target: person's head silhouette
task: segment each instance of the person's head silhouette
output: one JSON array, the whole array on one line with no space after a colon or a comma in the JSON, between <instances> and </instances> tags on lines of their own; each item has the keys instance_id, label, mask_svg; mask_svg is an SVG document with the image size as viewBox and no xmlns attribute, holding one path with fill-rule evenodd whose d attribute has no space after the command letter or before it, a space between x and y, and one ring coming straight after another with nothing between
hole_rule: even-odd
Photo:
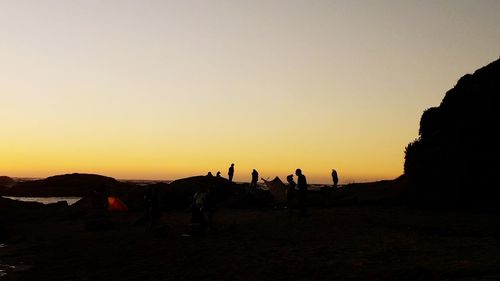
<instances>
[{"instance_id":1,"label":"person's head silhouette","mask_svg":"<svg viewBox=\"0 0 500 281\"><path fill-rule=\"evenodd\" d=\"M295 175L296 174L298 176L302 174L302 173L301 169L296 169Z\"/></svg>"}]
</instances>

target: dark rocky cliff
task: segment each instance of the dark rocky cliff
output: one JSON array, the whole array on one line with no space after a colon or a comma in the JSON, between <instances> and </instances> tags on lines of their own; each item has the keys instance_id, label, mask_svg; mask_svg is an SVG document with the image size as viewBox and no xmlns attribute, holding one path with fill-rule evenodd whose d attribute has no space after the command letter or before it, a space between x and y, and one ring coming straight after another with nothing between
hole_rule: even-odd
<instances>
[{"instance_id":1,"label":"dark rocky cliff","mask_svg":"<svg viewBox=\"0 0 500 281\"><path fill-rule=\"evenodd\" d=\"M414 187L417 196L421 199L442 202L471 202L482 203L490 201L500 202L500 193L497 181L500 165L500 59L480 69L459 79L455 87L448 91L439 106L427 109L423 114L420 121L419 137L407 146L404 166L405 174Z\"/></svg>"}]
</instances>

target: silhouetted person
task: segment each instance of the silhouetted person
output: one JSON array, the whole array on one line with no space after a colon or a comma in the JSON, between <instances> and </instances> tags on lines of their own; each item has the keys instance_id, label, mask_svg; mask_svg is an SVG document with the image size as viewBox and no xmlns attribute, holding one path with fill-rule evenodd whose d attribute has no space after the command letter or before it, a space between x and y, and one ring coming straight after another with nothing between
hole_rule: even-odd
<instances>
[{"instance_id":1,"label":"silhouetted person","mask_svg":"<svg viewBox=\"0 0 500 281\"><path fill-rule=\"evenodd\" d=\"M219 170L216 174L216 177L219 178L221 177L221 173Z\"/></svg>"},{"instance_id":2,"label":"silhouetted person","mask_svg":"<svg viewBox=\"0 0 500 281\"><path fill-rule=\"evenodd\" d=\"M257 171L254 168L251 175L251 177L250 190L255 191L257 189L258 175L259 175Z\"/></svg>"},{"instance_id":3,"label":"silhouetted person","mask_svg":"<svg viewBox=\"0 0 500 281\"><path fill-rule=\"evenodd\" d=\"M287 197L287 208L289 208L290 212L293 207L293 201L295 194L295 188L296 184L293 179L293 174L289 175L286 177L288 184L287 194L286 199Z\"/></svg>"},{"instance_id":4,"label":"silhouetted person","mask_svg":"<svg viewBox=\"0 0 500 281\"><path fill-rule=\"evenodd\" d=\"M332 169L332 173L331 173L333 184L333 188L337 188L338 183L339 179L338 181L338 175L336 170L334 169Z\"/></svg>"},{"instance_id":5,"label":"silhouetted person","mask_svg":"<svg viewBox=\"0 0 500 281\"><path fill-rule=\"evenodd\" d=\"M94 215L97 216L102 216L106 214L108 209L108 199L107 188L105 184L104 184L97 186L92 192L90 196L91 198L92 209L94 210Z\"/></svg>"},{"instance_id":6,"label":"silhouetted person","mask_svg":"<svg viewBox=\"0 0 500 281\"><path fill-rule=\"evenodd\" d=\"M205 211L206 204L208 193L208 187L202 187L199 191L195 193L193 197L192 210L192 222L193 230L196 230L198 228L202 231L206 230L208 224Z\"/></svg>"},{"instance_id":7,"label":"silhouetted person","mask_svg":"<svg viewBox=\"0 0 500 281\"><path fill-rule=\"evenodd\" d=\"M209 177L213 177L213 174L209 171L206 176Z\"/></svg>"},{"instance_id":8,"label":"silhouetted person","mask_svg":"<svg viewBox=\"0 0 500 281\"><path fill-rule=\"evenodd\" d=\"M228 177L229 181L232 181L233 180L234 172L234 164L233 162L229 168L228 173Z\"/></svg>"},{"instance_id":9,"label":"silhouetted person","mask_svg":"<svg viewBox=\"0 0 500 281\"><path fill-rule=\"evenodd\" d=\"M302 214L305 214L306 210L307 200L307 182L306 178L302 173L301 169L296 169L295 175L296 174L298 178L297 184L298 190L298 199L299 207L301 211Z\"/></svg>"},{"instance_id":10,"label":"silhouetted person","mask_svg":"<svg viewBox=\"0 0 500 281\"><path fill-rule=\"evenodd\" d=\"M207 189L207 194L205 200L204 209L204 213L206 220L208 229L212 228L213 223L213 217L216 210L216 204L211 187Z\"/></svg>"},{"instance_id":11,"label":"silhouetted person","mask_svg":"<svg viewBox=\"0 0 500 281\"><path fill-rule=\"evenodd\" d=\"M144 189L144 215L135 223L141 225L147 222L149 222L151 226L155 225L157 221L161 215L159 208L158 189L155 187L149 186Z\"/></svg>"}]
</instances>

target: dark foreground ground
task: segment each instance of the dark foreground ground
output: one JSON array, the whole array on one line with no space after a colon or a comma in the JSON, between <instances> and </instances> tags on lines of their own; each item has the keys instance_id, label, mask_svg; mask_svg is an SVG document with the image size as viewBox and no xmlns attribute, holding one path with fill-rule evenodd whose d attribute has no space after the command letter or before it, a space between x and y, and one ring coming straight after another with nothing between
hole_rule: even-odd
<instances>
[{"instance_id":1,"label":"dark foreground ground","mask_svg":"<svg viewBox=\"0 0 500 281\"><path fill-rule=\"evenodd\" d=\"M220 210L215 216L216 228L204 235L185 237L190 217L188 213L165 213L160 222L171 226L154 229L132 225L140 213L111 214L113 226L110 230L88 231L83 227L89 218L73 218L64 213L53 212L42 220L35 209L21 215L3 214L13 242L0 249L0 264L17 265L16 273L11 271L0 280L242 280L500 280L500 215L492 212L425 211L396 207L338 207L325 209L311 209L308 217L289 216L285 210Z\"/></svg>"}]
</instances>

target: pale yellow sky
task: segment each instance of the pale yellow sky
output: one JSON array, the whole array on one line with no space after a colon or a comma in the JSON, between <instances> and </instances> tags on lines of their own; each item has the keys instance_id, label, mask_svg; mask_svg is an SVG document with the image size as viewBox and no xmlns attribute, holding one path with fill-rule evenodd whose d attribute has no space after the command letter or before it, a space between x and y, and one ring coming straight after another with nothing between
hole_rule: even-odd
<instances>
[{"instance_id":1,"label":"pale yellow sky","mask_svg":"<svg viewBox=\"0 0 500 281\"><path fill-rule=\"evenodd\" d=\"M1 127L0 150L0 175L44 177L60 173L85 172L102 174L118 178L171 179L220 171L225 175L230 162L236 163L236 180L248 181L253 167L264 177L285 176L300 167L312 183L330 183L330 170L336 167L342 183L394 178L402 173L405 145L417 136L419 119L423 109L438 105L445 93L462 76L498 58L500 54L500 1L234 1L77 1L0 1L0 109Z\"/></svg>"}]
</instances>

